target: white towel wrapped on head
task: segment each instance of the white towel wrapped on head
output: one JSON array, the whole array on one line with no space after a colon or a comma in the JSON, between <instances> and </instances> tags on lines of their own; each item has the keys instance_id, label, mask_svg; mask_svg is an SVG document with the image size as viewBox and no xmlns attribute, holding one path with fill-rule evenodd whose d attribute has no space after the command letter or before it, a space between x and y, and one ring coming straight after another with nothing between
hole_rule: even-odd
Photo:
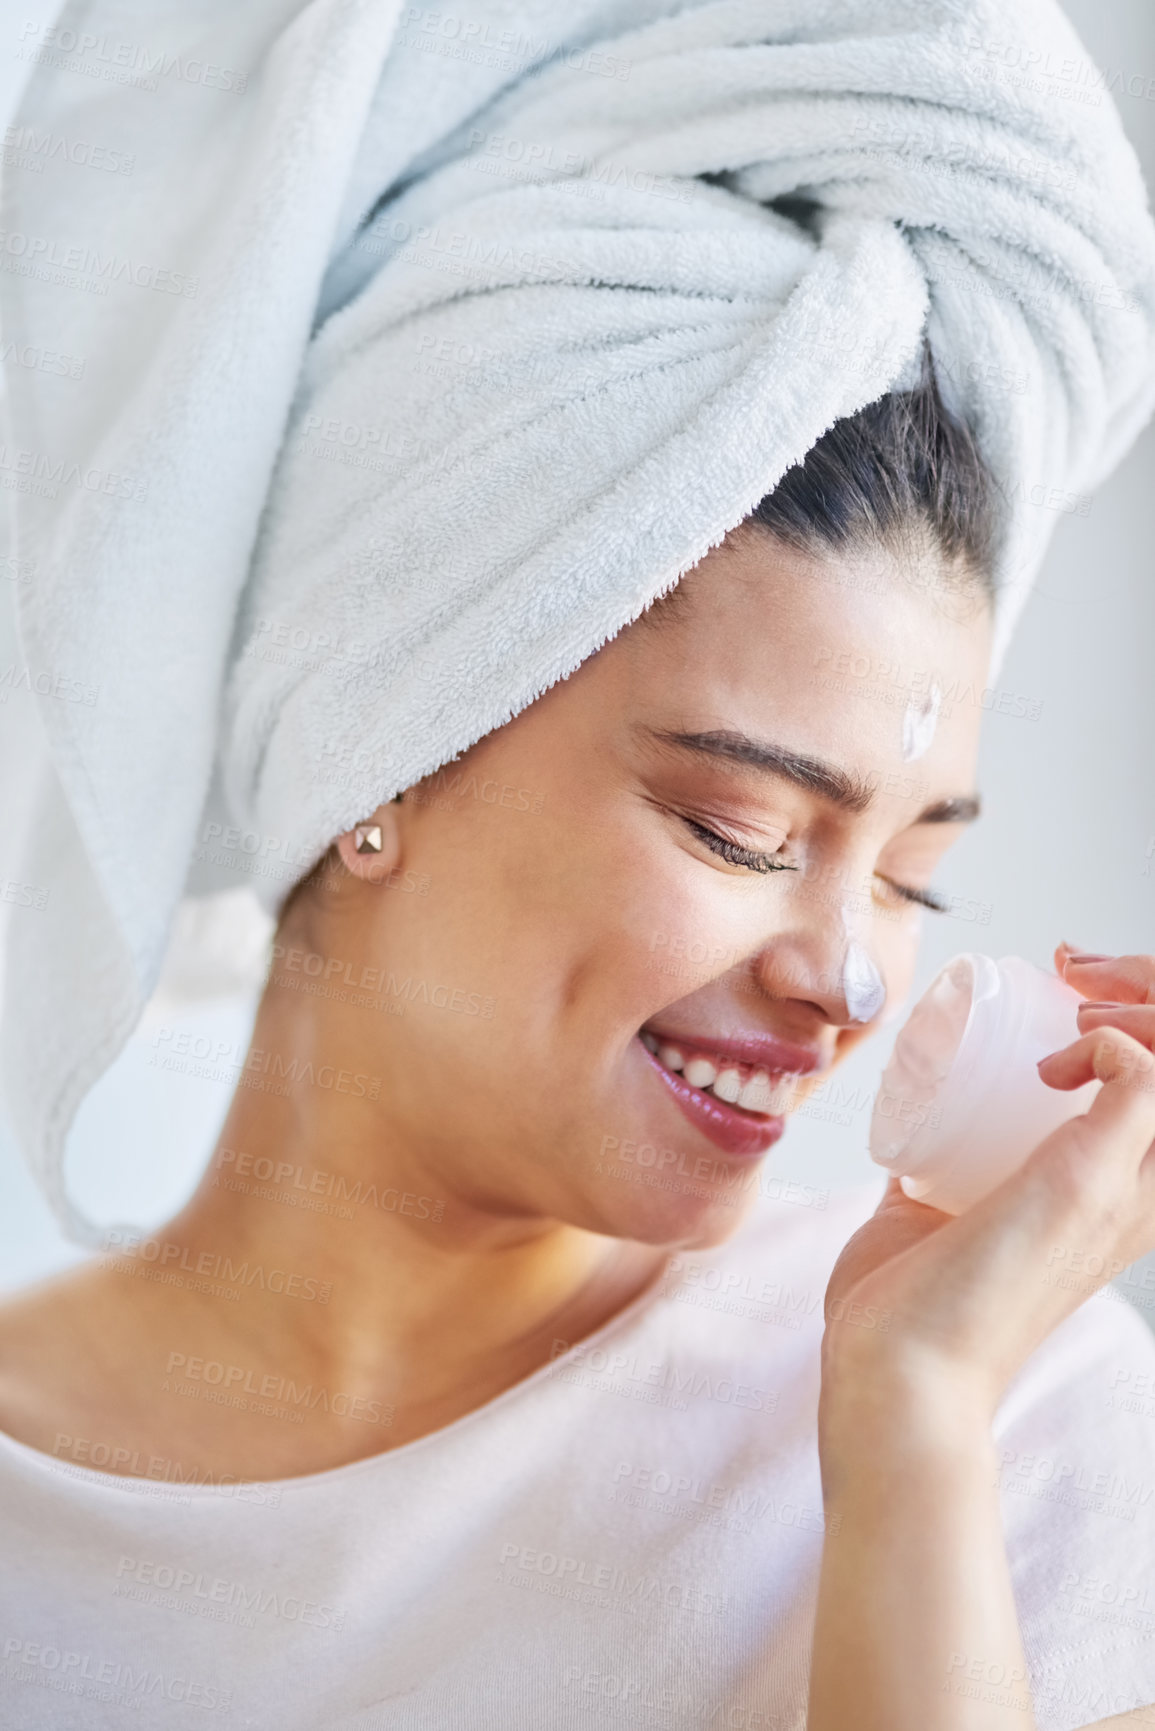
<instances>
[{"instance_id":1,"label":"white towel wrapped on head","mask_svg":"<svg viewBox=\"0 0 1155 1731\"><path fill-rule=\"evenodd\" d=\"M248 68L245 90L176 89L164 106L108 89L82 92L142 178L10 178L4 227L11 233L68 239L113 254L106 297L61 280L29 299L30 276L0 273L6 333L92 359L83 385L13 378L9 439L87 463L117 485L18 497L18 555L37 561L21 614L29 658L100 686L101 701L83 716L44 703L54 764L28 869L55 874L51 917L14 930L8 967L7 1091L14 1124L63 1221L92 1239L60 1176L64 1139L77 1102L126 1039L153 985L182 889L208 887L203 839L231 822L290 867L253 879L270 910L338 832L517 713L670 587L731 529L837 419L914 380L927 342L948 406L968 421L1000 486L995 674L1056 517L1034 499L1093 489L1135 437L1155 401L1155 241L1139 173L1109 99L1077 105L1045 82L1007 76L1007 45L1059 65L1085 56L1053 0L739 0L683 5L588 0L568 13L564 43L444 59L420 8L397 18L375 0L309 7L265 0L212 27L213 61ZM62 130L79 93L47 64L36 70L19 120ZM531 40L533 19L495 1L464 10L475 40ZM203 26L177 11L151 27L191 40ZM167 271L171 293L115 265Z\"/></svg>"}]
</instances>

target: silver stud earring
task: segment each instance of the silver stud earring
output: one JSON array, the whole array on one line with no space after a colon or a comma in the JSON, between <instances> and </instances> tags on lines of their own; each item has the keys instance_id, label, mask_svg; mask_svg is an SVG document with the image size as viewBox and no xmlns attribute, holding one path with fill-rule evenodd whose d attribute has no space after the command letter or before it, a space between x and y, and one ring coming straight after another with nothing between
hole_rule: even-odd
<instances>
[{"instance_id":1,"label":"silver stud earring","mask_svg":"<svg viewBox=\"0 0 1155 1731\"><path fill-rule=\"evenodd\" d=\"M353 832L356 851L360 853L381 853L383 846L382 833L379 825L366 823L355 826Z\"/></svg>"}]
</instances>

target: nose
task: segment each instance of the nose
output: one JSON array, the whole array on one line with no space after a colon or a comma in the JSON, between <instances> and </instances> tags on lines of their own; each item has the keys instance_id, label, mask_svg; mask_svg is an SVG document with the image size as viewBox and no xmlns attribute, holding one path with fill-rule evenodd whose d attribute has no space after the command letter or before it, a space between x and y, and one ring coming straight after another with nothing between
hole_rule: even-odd
<instances>
[{"instance_id":1,"label":"nose","mask_svg":"<svg viewBox=\"0 0 1155 1731\"><path fill-rule=\"evenodd\" d=\"M844 901L835 907L819 908L812 905L803 910L797 924L775 935L753 960L753 969L760 988L776 1000L808 1005L819 1012L824 1021L839 1028L861 1027L881 1016L887 1000L887 986L871 947L871 920L869 912L857 913L852 903Z\"/></svg>"}]
</instances>

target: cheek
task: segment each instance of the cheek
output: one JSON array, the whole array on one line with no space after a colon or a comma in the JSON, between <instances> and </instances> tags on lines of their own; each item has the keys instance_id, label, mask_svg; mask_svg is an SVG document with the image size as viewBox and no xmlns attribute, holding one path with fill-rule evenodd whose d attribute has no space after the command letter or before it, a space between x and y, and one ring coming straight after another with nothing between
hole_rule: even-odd
<instances>
[{"instance_id":1,"label":"cheek","mask_svg":"<svg viewBox=\"0 0 1155 1731\"><path fill-rule=\"evenodd\" d=\"M626 886L616 885L619 941L611 964L617 991L628 990L631 1018L638 1020L715 980L732 969L745 965L774 935L773 915L764 882L745 884L725 877L668 843L652 855L649 866Z\"/></svg>"},{"instance_id":2,"label":"cheek","mask_svg":"<svg viewBox=\"0 0 1155 1731\"><path fill-rule=\"evenodd\" d=\"M875 920L872 935L872 951L886 986L886 1004L874 1024L875 1028L885 1022L906 997L913 981L925 919L925 911L912 907L897 914L881 915Z\"/></svg>"}]
</instances>

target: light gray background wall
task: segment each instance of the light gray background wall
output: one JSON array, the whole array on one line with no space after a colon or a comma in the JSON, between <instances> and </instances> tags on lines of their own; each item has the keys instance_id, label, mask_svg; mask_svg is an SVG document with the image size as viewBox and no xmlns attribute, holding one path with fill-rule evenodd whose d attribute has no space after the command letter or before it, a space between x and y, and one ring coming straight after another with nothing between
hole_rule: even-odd
<instances>
[{"instance_id":1,"label":"light gray background wall","mask_svg":"<svg viewBox=\"0 0 1155 1731\"><path fill-rule=\"evenodd\" d=\"M950 953L977 947L997 956L1015 951L1045 966L1059 938L1108 952L1155 951L1155 677L1155 584L1152 580L1155 433L1149 430L1125 464L1095 498L1087 516L1061 516L1050 555L999 679L999 689L1028 699L1038 718L990 713L979 772L988 815L954 850L938 881L962 910L956 917L928 915L916 995ZM157 1223L179 1205L203 1164L228 1100L229 1086L194 1073L163 1070L157 1060L187 1035L192 1051L208 1053L207 1068L235 1063L242 1057L252 1007L243 1000L220 1000L178 1019L156 1010L85 1107L73 1138L73 1186L80 1200L103 1220ZM859 1181L871 1171L865 1149L870 1100L890 1047L890 1036L869 1042L797 1119L769 1159L768 1175L829 1188ZM1155 186L1155 10L1149 0L1069 0L1067 9L1097 65L1123 75L1118 104L1151 186ZM62 1239L0 1124L0 1288L13 1287L79 1259L82 1253ZM54 8L34 3L0 23L0 118L7 116L21 68L16 55L20 23ZM1154 1257L1128 1271L1117 1284L1155 1327ZM15 659L10 610L12 583L0 581L0 669ZM9 763L0 793L19 798L20 767ZM0 879L15 875L0 819ZM34 746L35 716L26 716L30 751Z\"/></svg>"}]
</instances>

